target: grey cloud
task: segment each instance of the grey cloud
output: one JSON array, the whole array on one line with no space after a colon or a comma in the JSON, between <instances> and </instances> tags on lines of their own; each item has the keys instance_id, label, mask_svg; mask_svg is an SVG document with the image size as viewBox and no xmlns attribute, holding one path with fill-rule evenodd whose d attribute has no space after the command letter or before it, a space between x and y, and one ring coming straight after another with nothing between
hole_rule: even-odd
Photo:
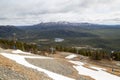
<instances>
[{"instance_id":1,"label":"grey cloud","mask_svg":"<svg viewBox=\"0 0 120 80\"><path fill-rule=\"evenodd\" d=\"M116 14L120 12L120 8L119 3L120 5L120 0L48 0L50 1L46 0L1 0L0 3L0 24L5 24L15 23L19 24L24 23L28 24L29 23L33 23L34 25L35 21L37 23L41 21L57 21L61 20L70 21L87 21L91 22L92 21L96 22L100 20L100 22L104 21L108 19L109 16L110 17L111 21L113 20L115 22ZM108 16L108 15L112 13L115 12L112 15ZM118 15L117 18L120 18L120 15ZM106 19L106 17L107 15L108 17ZM106 22L107 23L109 21L106 21ZM8 20L10 21L9 23Z\"/></svg>"}]
</instances>

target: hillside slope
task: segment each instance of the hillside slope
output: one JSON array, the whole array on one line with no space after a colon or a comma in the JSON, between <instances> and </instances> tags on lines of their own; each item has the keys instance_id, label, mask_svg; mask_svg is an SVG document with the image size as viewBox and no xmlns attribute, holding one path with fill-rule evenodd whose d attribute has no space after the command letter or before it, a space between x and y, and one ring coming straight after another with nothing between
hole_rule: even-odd
<instances>
[{"instance_id":1,"label":"hillside slope","mask_svg":"<svg viewBox=\"0 0 120 80\"><path fill-rule=\"evenodd\" d=\"M0 26L0 38L8 38L13 37L13 33L17 33L15 34L20 36L25 33L24 32L24 31L14 26Z\"/></svg>"},{"instance_id":2,"label":"hillside slope","mask_svg":"<svg viewBox=\"0 0 120 80\"><path fill-rule=\"evenodd\" d=\"M98 61L89 61L91 60L87 57L76 54L63 52L58 52L55 54L47 55L50 57L43 56L32 54L28 52L24 52L20 50L6 50L5 52L1 52L0 54L12 60L4 62L4 63L10 62L9 65L9 63L6 65L10 67L8 68L13 71L13 70L17 72L18 76L20 72L21 73L28 78L31 78L27 80L51 80L51 78L55 80L108 80L106 79L119 80L120 78L120 68L116 61L112 62L108 61L105 65L104 63L99 64L95 64L91 62L96 62L101 63ZM112 72L111 68L112 67L107 65L112 65L114 64L114 73ZM40 72L40 75L35 73L35 71L33 71L34 68L36 70ZM17 64L14 66L12 62L9 61L14 60L12 61L16 61ZM27 68L21 68L21 66L17 65L19 64L26 66ZM30 68L32 69L32 72L31 74L31 70L27 69ZM10 76L12 75L8 72L8 73ZM25 76L24 79L21 80L26 80ZM49 76L50 78L46 77ZM26 72L27 70L28 72L28 73ZM1 58L3 59L2 56ZM12 70L11 68L12 66ZM3 74L5 74L4 72ZM9 80L11 80L10 78ZM18 80L20 80L19 78ZM45 74L47 75L44 75Z\"/></svg>"},{"instance_id":3,"label":"hillside slope","mask_svg":"<svg viewBox=\"0 0 120 80\"><path fill-rule=\"evenodd\" d=\"M1 55L0 56L0 80L53 80L51 78L47 77L44 73L38 72L35 70L28 68L25 67L16 63L16 62L4 57ZM0 53L4 51L3 49L0 49Z\"/></svg>"}]
</instances>

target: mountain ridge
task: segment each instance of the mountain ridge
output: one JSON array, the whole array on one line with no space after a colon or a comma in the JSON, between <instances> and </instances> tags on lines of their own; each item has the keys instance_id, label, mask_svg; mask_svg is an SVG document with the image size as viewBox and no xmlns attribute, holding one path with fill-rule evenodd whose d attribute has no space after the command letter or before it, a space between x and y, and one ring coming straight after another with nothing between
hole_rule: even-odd
<instances>
[{"instance_id":1,"label":"mountain ridge","mask_svg":"<svg viewBox=\"0 0 120 80\"><path fill-rule=\"evenodd\" d=\"M24 31L14 26L10 26L8 25L6 26L0 26L0 37L2 38L6 38L14 36L13 35L13 33L17 33L19 36L21 32L25 32Z\"/></svg>"}]
</instances>

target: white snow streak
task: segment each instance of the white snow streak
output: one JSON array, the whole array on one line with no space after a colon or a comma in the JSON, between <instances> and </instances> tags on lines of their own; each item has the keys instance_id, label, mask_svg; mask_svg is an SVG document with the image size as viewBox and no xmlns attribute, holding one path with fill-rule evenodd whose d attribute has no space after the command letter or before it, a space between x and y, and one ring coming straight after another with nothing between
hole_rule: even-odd
<instances>
[{"instance_id":1,"label":"white snow streak","mask_svg":"<svg viewBox=\"0 0 120 80\"><path fill-rule=\"evenodd\" d=\"M65 58L70 59L71 59L75 57L78 57L76 56L78 55L72 54L70 55Z\"/></svg>"},{"instance_id":2,"label":"white snow streak","mask_svg":"<svg viewBox=\"0 0 120 80\"><path fill-rule=\"evenodd\" d=\"M12 53L21 54L32 54L28 52L24 52L20 50L13 50Z\"/></svg>"}]
</instances>

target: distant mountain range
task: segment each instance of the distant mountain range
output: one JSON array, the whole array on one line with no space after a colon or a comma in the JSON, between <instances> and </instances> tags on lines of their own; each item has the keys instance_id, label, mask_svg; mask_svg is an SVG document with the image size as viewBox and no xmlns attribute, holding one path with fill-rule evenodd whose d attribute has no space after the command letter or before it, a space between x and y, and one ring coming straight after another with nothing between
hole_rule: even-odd
<instances>
[{"instance_id":1,"label":"distant mountain range","mask_svg":"<svg viewBox=\"0 0 120 80\"><path fill-rule=\"evenodd\" d=\"M46 23L42 23L34 25L28 26L0 26L0 37L3 38L8 38L13 36L13 33L16 33L19 40L31 42L35 42L39 44L41 44L41 42L39 42L39 39L48 39L52 40L54 38L61 38L65 39L64 44L64 46L67 42L67 44L82 45L90 45L99 47L103 47L105 48L111 46L109 47L114 47L119 48L120 46L118 45L120 42L119 43L120 37L119 39L120 33L120 25L103 25L87 23L78 23L62 22L48 22ZM49 42L48 44L50 44Z\"/></svg>"},{"instance_id":2,"label":"distant mountain range","mask_svg":"<svg viewBox=\"0 0 120 80\"><path fill-rule=\"evenodd\" d=\"M102 25L98 24L86 23L77 23L63 22L47 22L45 23L41 23L36 25L28 26L19 26L20 28L25 29L58 29L65 28L63 29L70 28L82 28L89 29L102 28L120 28L120 25Z\"/></svg>"},{"instance_id":3,"label":"distant mountain range","mask_svg":"<svg viewBox=\"0 0 120 80\"><path fill-rule=\"evenodd\" d=\"M89 30L102 29L120 29L120 25L102 25L87 23L78 23L62 22L49 22L45 23L41 23L36 25L26 26L0 26L0 35L1 39L3 37L7 37L12 36L13 33L17 33L19 37L19 35L21 35L25 36L28 35L29 37L36 38L47 38L62 37L97 37L97 35L96 34L92 34L88 32Z\"/></svg>"},{"instance_id":4,"label":"distant mountain range","mask_svg":"<svg viewBox=\"0 0 120 80\"><path fill-rule=\"evenodd\" d=\"M31 37L36 38L47 38L62 37L98 37L96 36L98 35L89 33L89 30L93 30L94 28L94 30L98 29L96 30L101 29L120 29L120 25L102 25L87 23L78 23L62 22L49 22L45 23L41 23L36 25L28 26L19 26L18 28L22 30L26 31L27 34L31 36L32 34L33 36Z\"/></svg>"}]
</instances>

